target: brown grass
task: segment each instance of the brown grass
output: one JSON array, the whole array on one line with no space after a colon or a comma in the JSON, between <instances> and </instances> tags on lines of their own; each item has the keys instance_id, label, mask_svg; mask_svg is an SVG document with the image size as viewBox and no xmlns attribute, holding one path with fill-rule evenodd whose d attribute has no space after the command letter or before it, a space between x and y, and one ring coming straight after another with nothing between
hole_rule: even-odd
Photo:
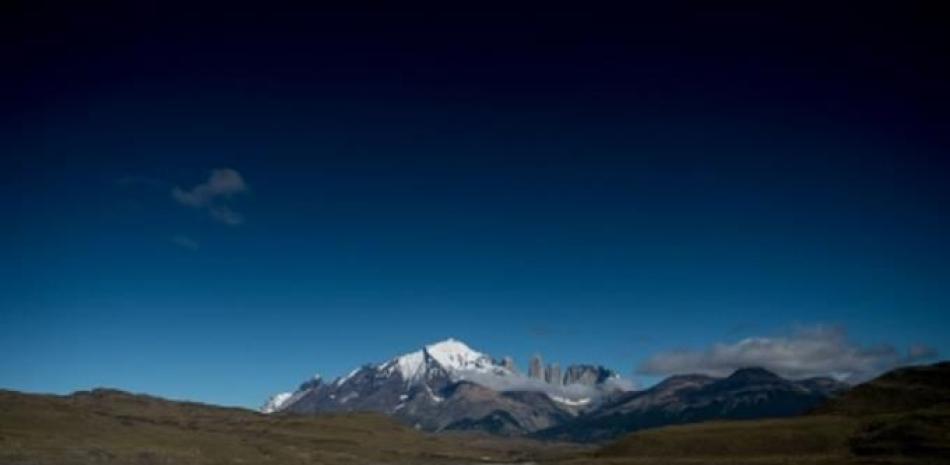
<instances>
[{"instance_id":1,"label":"brown grass","mask_svg":"<svg viewBox=\"0 0 950 465\"><path fill-rule=\"evenodd\" d=\"M572 448L563 445L553 446L525 440L500 440L479 436L452 435L442 436L420 433L381 415L360 413L311 417L291 416L269 416L246 410L167 401L147 396L138 396L112 391L91 393L67 397L27 395L0 390L0 464L42 465L47 464L261 464L474 463L537 460Z\"/></svg>"},{"instance_id":2,"label":"brown grass","mask_svg":"<svg viewBox=\"0 0 950 465\"><path fill-rule=\"evenodd\" d=\"M312 416L268 416L247 410L169 401L113 391L98 391L65 397L31 395L0 390L0 465L144 464L401 464L548 463L562 465L596 464L601 465L798 465L880 465L945 464L950 445L950 411L940 408L873 416L820 415L774 420L710 422L638 431L600 449L463 433L434 435L421 433L381 415L364 413Z\"/></svg>"},{"instance_id":3,"label":"brown grass","mask_svg":"<svg viewBox=\"0 0 950 465\"><path fill-rule=\"evenodd\" d=\"M907 414L859 418L831 415L809 416L785 419L711 422L667 427L640 431L629 435L596 451L563 458L560 464L635 465L727 465L834 465L838 464L867 465L950 464L939 446L947 443L947 423L939 423L937 429L923 430L925 436L910 444L922 444L931 448L921 454L911 455L890 443L880 441L875 434L879 424L905 431L922 431L918 426L919 412ZM950 417L939 413L933 413L926 417L929 427ZM894 437L885 431L884 440L890 440ZM908 443L905 434L902 446L906 447ZM908 423L915 428L904 428Z\"/></svg>"}]
</instances>

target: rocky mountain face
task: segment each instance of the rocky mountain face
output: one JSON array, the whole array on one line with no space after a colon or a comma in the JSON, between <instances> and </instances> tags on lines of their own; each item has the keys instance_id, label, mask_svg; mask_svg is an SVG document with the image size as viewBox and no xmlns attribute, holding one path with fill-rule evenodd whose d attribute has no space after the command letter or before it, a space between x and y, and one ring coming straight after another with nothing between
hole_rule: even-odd
<instances>
[{"instance_id":1,"label":"rocky mountain face","mask_svg":"<svg viewBox=\"0 0 950 465\"><path fill-rule=\"evenodd\" d=\"M601 366L587 365L572 365L566 369L563 380L563 384L578 384L592 386L604 382L612 376L613 372Z\"/></svg>"},{"instance_id":2,"label":"rocky mountain face","mask_svg":"<svg viewBox=\"0 0 950 465\"><path fill-rule=\"evenodd\" d=\"M430 431L457 430L477 430L508 435L526 434L559 425L621 393L618 377L605 368L586 365L569 367L563 378L557 365L542 366L539 359L531 364L530 376L519 375L510 357L497 361L484 354L473 350L460 341L449 339L376 365L364 365L345 376L328 383L317 377L304 383L294 392L282 393L272 397L262 409L265 413L288 412L307 414L327 412L368 411L385 413L417 428Z\"/></svg>"},{"instance_id":3,"label":"rocky mountain face","mask_svg":"<svg viewBox=\"0 0 950 465\"><path fill-rule=\"evenodd\" d=\"M703 375L687 375L673 376L647 390L624 394L615 400L557 426L534 433L539 438L584 441L594 441L610 439L631 431L654 427L719 419L748 419L793 416L804 413L823 403L830 397L847 389L846 385L829 378L815 378L798 381L787 380L761 368L740 369L727 378L716 378Z\"/></svg>"}]
</instances>

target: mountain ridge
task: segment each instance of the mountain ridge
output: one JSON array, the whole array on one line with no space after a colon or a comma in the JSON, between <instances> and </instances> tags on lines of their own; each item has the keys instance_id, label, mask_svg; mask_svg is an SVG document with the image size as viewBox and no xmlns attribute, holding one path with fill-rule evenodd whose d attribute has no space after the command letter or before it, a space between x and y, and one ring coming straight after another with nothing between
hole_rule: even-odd
<instances>
[{"instance_id":1,"label":"mountain ridge","mask_svg":"<svg viewBox=\"0 0 950 465\"><path fill-rule=\"evenodd\" d=\"M626 433L643 429L710 420L729 420L789 417L803 414L822 404L830 398L847 389L847 385L828 378L811 378L799 381L788 380L760 367L740 368L727 377L720 378L704 375L674 375L645 390L628 393L601 407L562 424L531 434L537 438L577 441L600 441L614 438Z\"/></svg>"},{"instance_id":2,"label":"mountain ridge","mask_svg":"<svg viewBox=\"0 0 950 465\"><path fill-rule=\"evenodd\" d=\"M384 413L418 429L429 431L476 430L505 435L531 435L538 438L583 441L608 439L636 429L714 419L745 419L789 416L804 413L844 390L846 385L831 378L811 378L794 382L760 367L744 367L723 378L696 374L674 375L648 389L639 391L625 390L618 375L607 368L588 364L566 366L562 375L558 364L543 365L538 355L533 358L528 376L517 371L510 357L498 360L473 349L463 342L450 338L376 364L365 364L329 383L318 377L305 381L294 391L274 395L261 410L269 413L316 414L331 412L366 411Z\"/></svg>"},{"instance_id":3,"label":"mountain ridge","mask_svg":"<svg viewBox=\"0 0 950 465\"><path fill-rule=\"evenodd\" d=\"M473 349L460 340L449 338L376 364L365 364L329 383L317 378L303 382L296 391L280 393L271 397L261 410L266 413L281 413L314 414L327 412L372 411L387 414L417 428L430 431L482 429L491 432L509 434L524 434L558 424L622 392L623 383L613 371L598 365L570 365L562 376L557 365L549 365L543 376L538 372L527 376L518 372L509 356L499 360Z\"/></svg>"}]
</instances>

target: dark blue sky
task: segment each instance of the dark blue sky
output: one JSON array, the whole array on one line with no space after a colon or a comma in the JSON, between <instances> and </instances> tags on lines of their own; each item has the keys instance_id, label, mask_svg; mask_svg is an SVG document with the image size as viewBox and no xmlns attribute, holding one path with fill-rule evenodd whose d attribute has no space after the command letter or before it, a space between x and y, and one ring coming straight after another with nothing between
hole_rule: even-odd
<instances>
[{"instance_id":1,"label":"dark blue sky","mask_svg":"<svg viewBox=\"0 0 950 465\"><path fill-rule=\"evenodd\" d=\"M528 14L211 10L165 11L156 6L118 12L20 7L11 34L13 72L2 78L4 104L0 118L3 154L0 310L0 388L62 392L104 385L176 397L252 407L317 371L329 377L451 335L494 355L514 354L523 363L535 351L560 362L600 362L649 384L664 372L642 370L643 361L672 350L714 351L754 336L798 348L817 327L833 329L842 350L880 368L948 351L948 206L947 27L923 8L898 11L700 10ZM227 194L208 176L223 168L244 181Z\"/></svg>"}]
</instances>

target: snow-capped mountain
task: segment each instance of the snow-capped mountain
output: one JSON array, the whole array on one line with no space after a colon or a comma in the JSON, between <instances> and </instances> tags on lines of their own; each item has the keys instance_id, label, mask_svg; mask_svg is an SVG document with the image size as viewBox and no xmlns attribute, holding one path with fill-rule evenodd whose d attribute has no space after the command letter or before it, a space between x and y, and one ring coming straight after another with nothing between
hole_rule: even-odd
<instances>
[{"instance_id":1,"label":"snow-capped mountain","mask_svg":"<svg viewBox=\"0 0 950 465\"><path fill-rule=\"evenodd\" d=\"M273 413L280 410L287 401L293 396L293 392L286 392L282 393L279 393L271 397L260 410L263 413Z\"/></svg>"},{"instance_id":2,"label":"snow-capped mountain","mask_svg":"<svg viewBox=\"0 0 950 465\"><path fill-rule=\"evenodd\" d=\"M438 375L447 374L455 380L468 374L488 374L498 376L507 376L511 374L510 370L495 364L489 356L473 350L463 343L452 338L427 346L420 350L400 356L378 366L378 370L388 375L398 372L402 379L409 385L416 385L426 381L432 372Z\"/></svg>"},{"instance_id":3,"label":"snow-capped mountain","mask_svg":"<svg viewBox=\"0 0 950 465\"><path fill-rule=\"evenodd\" d=\"M532 358L528 375L519 372L512 358L497 360L454 339L448 339L378 364L367 364L327 384L318 375L300 385L296 390L274 395L261 410L266 413L287 412L301 414L348 411L373 411L387 414L418 428L431 431L456 430L478 430L507 435L531 434L537 437L578 440L598 440L641 428L702 420L786 416L812 408L843 389L842 384L826 379L787 380L759 368L744 369L722 379L699 375L676 375L646 390L632 392L627 383L610 370L596 365L573 365L565 367L563 374L557 364L544 365L538 355Z\"/></svg>"},{"instance_id":4,"label":"snow-capped mountain","mask_svg":"<svg viewBox=\"0 0 950 465\"><path fill-rule=\"evenodd\" d=\"M548 376L548 381L519 373L510 358L498 361L455 339L448 339L375 365L364 365L330 383L325 383L318 377L309 380L293 391L274 395L261 410L265 413L290 412L306 414L340 411L375 411L389 414L421 429L436 431L450 429L476 429L508 434L519 434L538 430L560 424L623 390L620 378L605 368L586 365L570 366L564 378ZM585 370L593 372L585 377Z\"/></svg>"}]
</instances>

